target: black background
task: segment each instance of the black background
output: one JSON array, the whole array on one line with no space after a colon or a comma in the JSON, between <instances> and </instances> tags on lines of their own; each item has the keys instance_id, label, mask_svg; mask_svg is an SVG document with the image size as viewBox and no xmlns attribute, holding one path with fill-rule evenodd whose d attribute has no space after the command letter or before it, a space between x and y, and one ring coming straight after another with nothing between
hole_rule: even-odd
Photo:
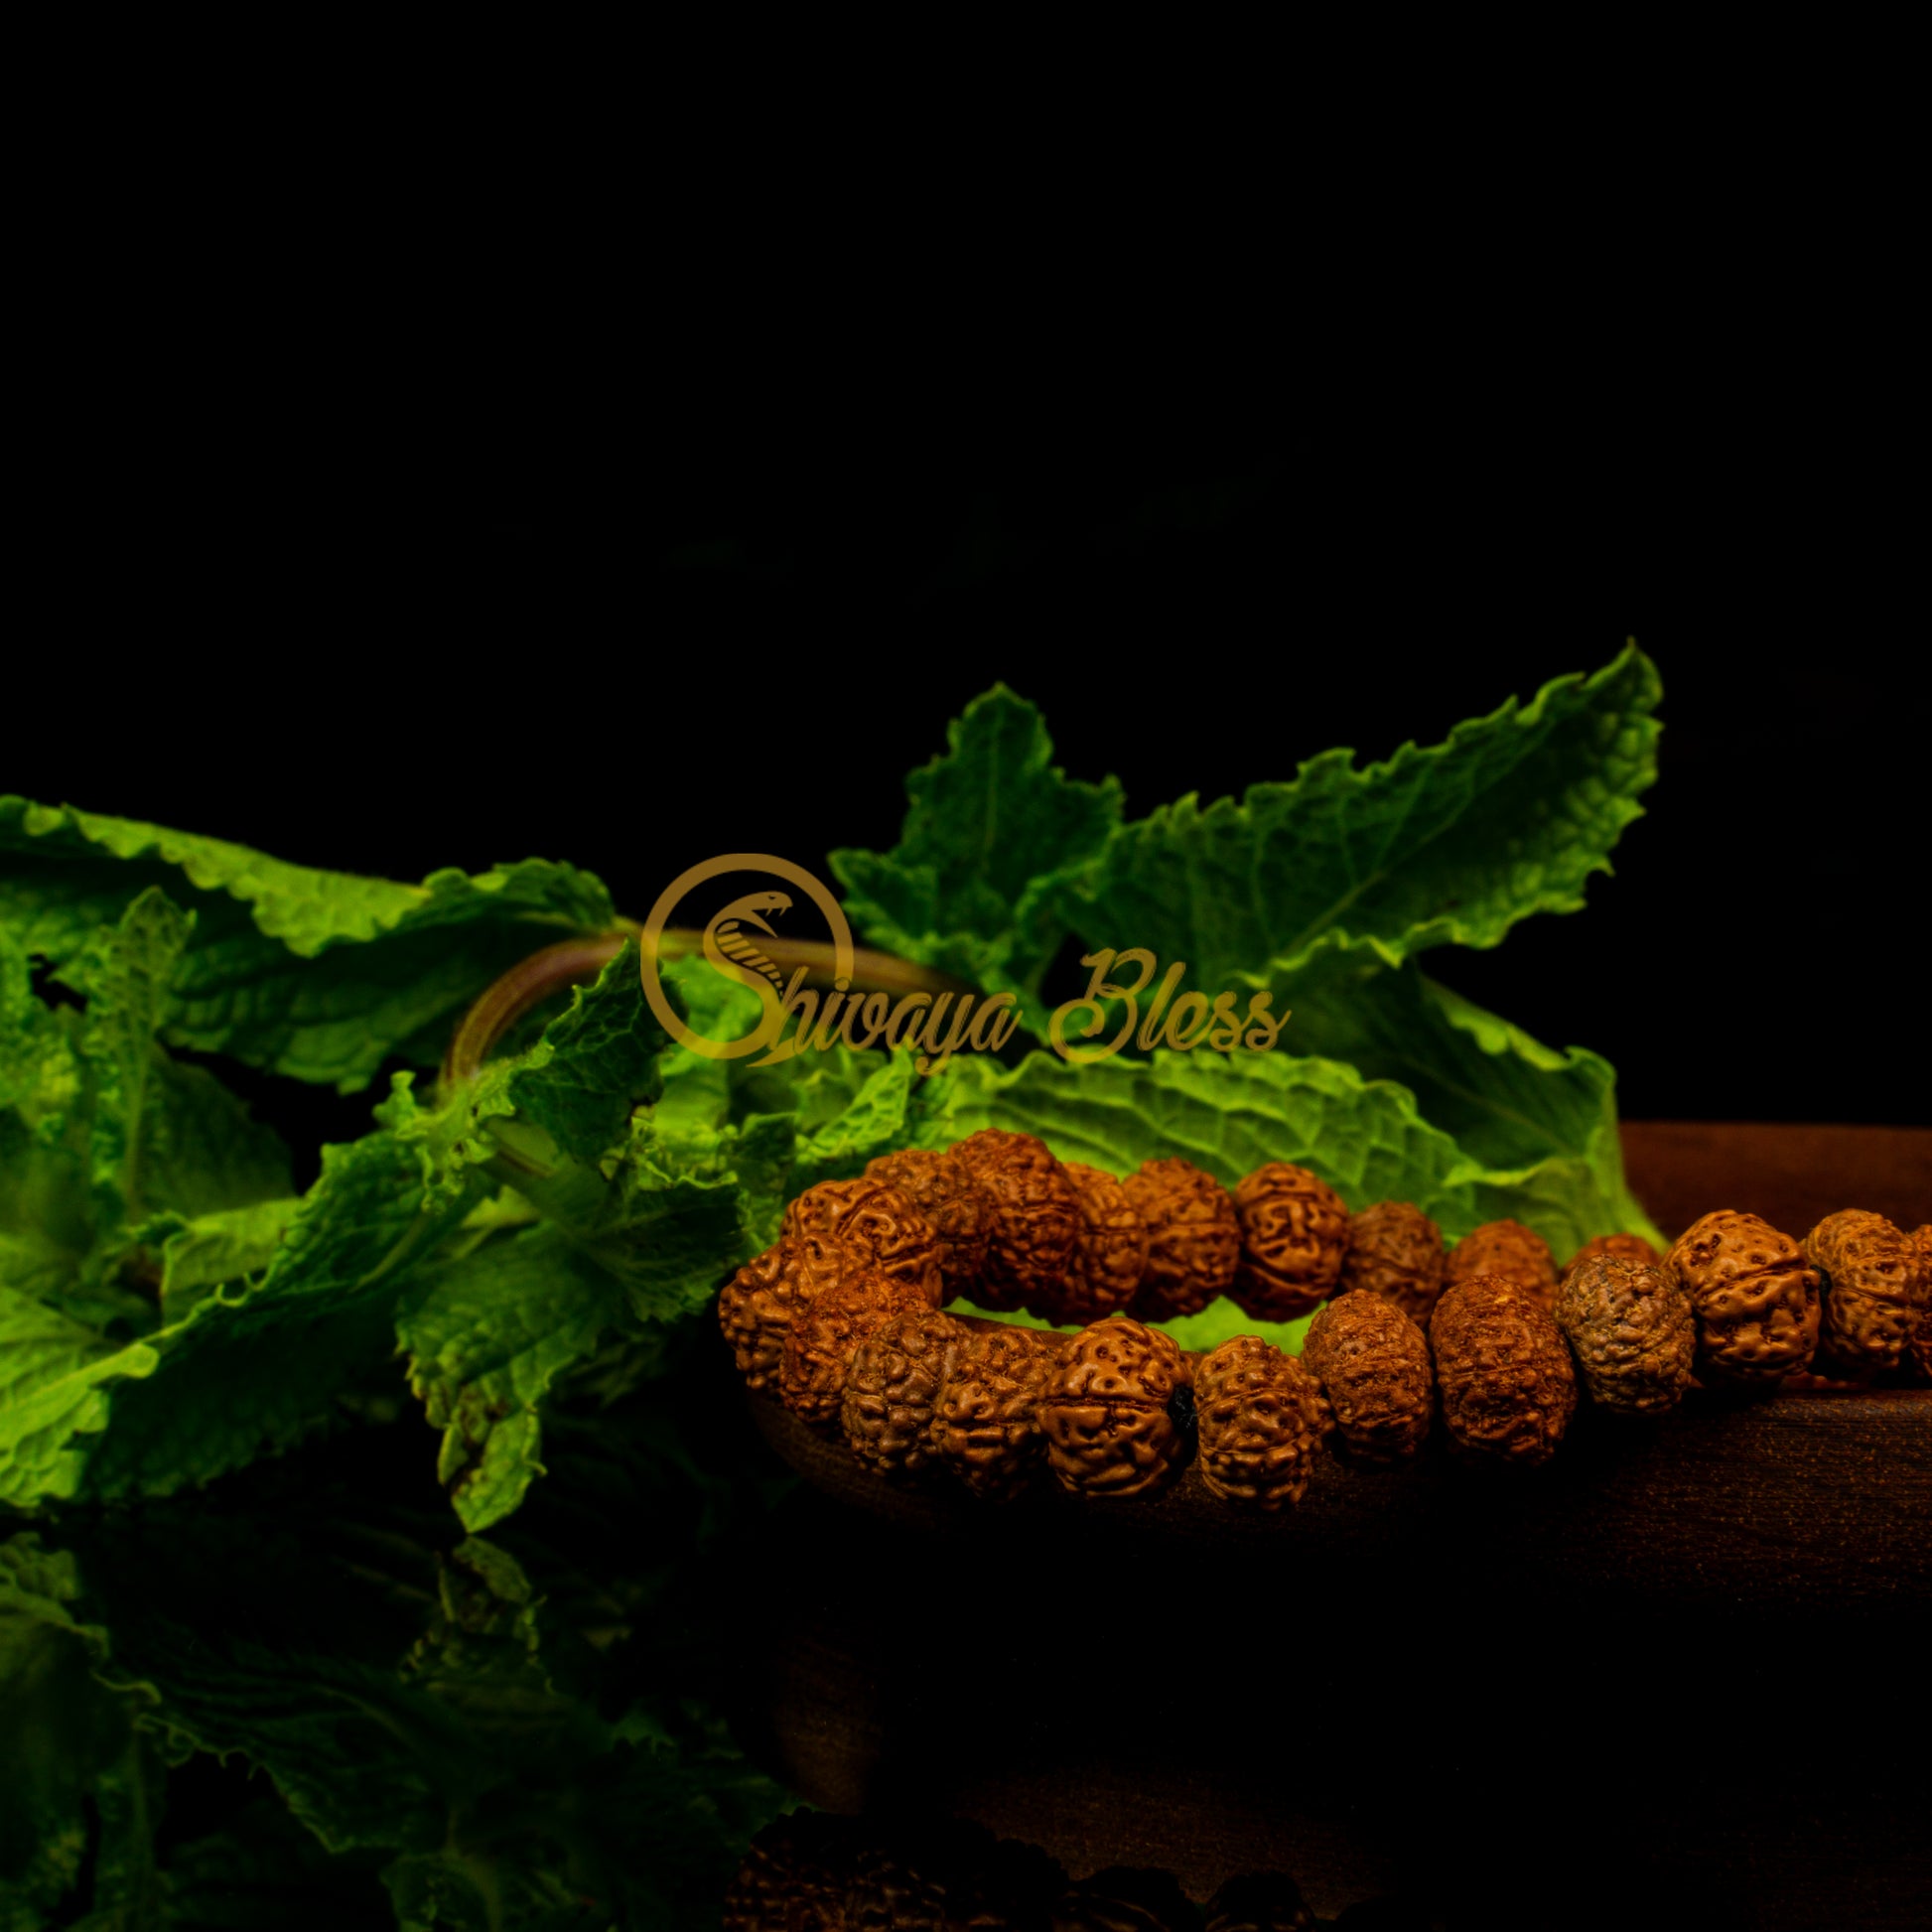
<instances>
[{"instance_id":1,"label":"black background","mask_svg":"<svg viewBox=\"0 0 1932 1932\"><path fill-rule=\"evenodd\" d=\"M817 869L832 845L891 845L903 808L902 774L940 748L949 716L998 678L1039 703L1073 775L1119 774L1136 813L1181 793L1233 793L1336 743L1377 759L1565 672L1595 669L1636 636L1666 683L1661 777L1581 915L1526 921L1495 951L1436 953L1432 971L1555 1044L1587 1043L1616 1064L1629 1117L1913 1122L1926 1120L1922 942L1927 720L1923 597L1906 578L1905 496L1890 430L1863 409L1742 391L1687 370L1667 393L1602 388L1590 370L1401 398L1305 400L1280 376L1174 405L1129 384L1107 410L1076 424L1041 387L989 412L947 402L942 368L908 380L892 415L798 417L712 399L699 379L663 408L600 385L479 387L418 406L404 376L305 401L296 369L229 379L207 368L190 396L101 413L68 484L38 504L26 575L45 591L33 699L9 709L4 787L234 838L302 862L405 877L542 853L593 868L634 915L681 867L728 849L775 850Z\"/></svg>"}]
</instances>

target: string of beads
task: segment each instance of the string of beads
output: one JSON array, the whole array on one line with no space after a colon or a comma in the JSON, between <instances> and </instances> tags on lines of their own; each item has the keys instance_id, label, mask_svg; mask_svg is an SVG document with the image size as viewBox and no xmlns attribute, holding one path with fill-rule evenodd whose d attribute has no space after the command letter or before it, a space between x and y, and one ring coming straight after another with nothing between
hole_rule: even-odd
<instances>
[{"instance_id":1,"label":"string of beads","mask_svg":"<svg viewBox=\"0 0 1932 1932\"><path fill-rule=\"evenodd\" d=\"M1235 1506L1272 1512L1299 1501L1323 1450L1372 1467L1410 1459L1437 1427L1469 1458L1532 1467L1555 1454L1582 1399L1618 1416L1663 1416L1695 1385L1752 1388L1932 1378L1932 1224L1907 1234L1877 1214L1852 1208L1828 1216L1800 1241L1737 1209L1705 1214L1663 1254L1627 1232L1592 1238L1560 1268L1544 1240L1513 1219L1484 1224L1448 1248L1437 1225L1410 1202L1376 1202L1355 1213L1310 1169L1269 1162L1230 1190L1184 1159L1154 1160L1124 1179L1056 1158L1035 1136L987 1128L946 1151L911 1150L876 1159L859 1178L818 1183L787 1206L776 1243L739 1271L720 1296L720 1320L748 1386L844 1441L865 1464L893 1478L952 1477L979 1498L1011 1498L1046 1474L1078 1494L1120 1498L1163 1489L1193 1461L1208 1491ZM1251 1334L1190 1355L1156 1323L1194 1313L1224 1294L1256 1320L1283 1321L1316 1311L1298 1358ZM956 1302L1059 1324L1045 1330L947 1311Z\"/></svg>"}]
</instances>

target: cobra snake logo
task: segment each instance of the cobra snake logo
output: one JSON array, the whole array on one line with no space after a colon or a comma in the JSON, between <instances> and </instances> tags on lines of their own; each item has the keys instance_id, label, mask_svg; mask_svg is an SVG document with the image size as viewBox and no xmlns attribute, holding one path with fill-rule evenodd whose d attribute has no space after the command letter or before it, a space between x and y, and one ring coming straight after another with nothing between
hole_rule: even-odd
<instances>
[{"instance_id":1,"label":"cobra snake logo","mask_svg":"<svg viewBox=\"0 0 1932 1932\"><path fill-rule=\"evenodd\" d=\"M702 954L717 971L764 996L767 986L781 996L785 985L780 970L742 928L748 921L768 937L778 936L761 914L787 912L793 903L789 896L778 892L760 892L742 897L721 909L703 929Z\"/></svg>"},{"instance_id":2,"label":"cobra snake logo","mask_svg":"<svg viewBox=\"0 0 1932 1932\"><path fill-rule=\"evenodd\" d=\"M855 955L849 923L832 893L807 870L772 854L727 854L689 869L661 893L638 937L644 991L653 1013L672 1037L705 1057L728 1060L767 1048L759 1066L789 1058L804 1044L800 1037L780 1041L787 984L778 967L759 946L757 935L778 938L767 917L791 910L794 900L788 893L768 889L743 895L721 908L702 929L701 955L714 970L759 995L760 1015L756 1029L738 1040L718 1041L694 1033L666 996L658 972L659 947L672 911L685 896L706 882L737 872L764 873L784 880L820 909L832 934L833 969L841 985L853 976Z\"/></svg>"}]
</instances>

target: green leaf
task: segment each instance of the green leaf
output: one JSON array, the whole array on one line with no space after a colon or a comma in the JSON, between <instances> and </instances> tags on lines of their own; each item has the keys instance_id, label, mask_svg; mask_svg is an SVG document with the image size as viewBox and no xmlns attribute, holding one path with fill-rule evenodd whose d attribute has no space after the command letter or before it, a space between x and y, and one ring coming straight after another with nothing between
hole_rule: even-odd
<instances>
[{"instance_id":1,"label":"green leaf","mask_svg":"<svg viewBox=\"0 0 1932 1932\"><path fill-rule=\"evenodd\" d=\"M248 1207L291 1191L288 1151L275 1131L254 1120L245 1105L207 1069L175 1061L156 1049L140 1130L140 1200L191 1218Z\"/></svg>"},{"instance_id":2,"label":"green leaf","mask_svg":"<svg viewBox=\"0 0 1932 1932\"><path fill-rule=\"evenodd\" d=\"M408 1355L411 1387L424 1403L429 1422L444 1431L441 1479L453 1485L453 1501L467 1529L480 1531L514 1511L541 1465L538 1404L562 1370L592 1354L605 1331L625 1321L630 1310L623 1288L609 1272L575 1249L557 1228L542 1224L518 1232L439 1267L405 1309L397 1325L398 1342Z\"/></svg>"},{"instance_id":3,"label":"green leaf","mask_svg":"<svg viewBox=\"0 0 1932 1932\"><path fill-rule=\"evenodd\" d=\"M655 1057L665 1044L640 996L634 944L629 944L526 1054L487 1064L460 1091L430 1108L415 1101L410 1075L399 1073L377 1116L419 1159L429 1201L447 1198L479 1168L515 1188L583 1255L622 1284L638 1320L668 1320L699 1308L720 1280L753 1252L756 1234L781 1209L792 1160L794 1129L789 1115L755 1115L722 1123L714 1116L731 1102L706 1084L680 1094L686 1103L664 1114L648 1103L659 1089Z\"/></svg>"},{"instance_id":4,"label":"green leaf","mask_svg":"<svg viewBox=\"0 0 1932 1932\"><path fill-rule=\"evenodd\" d=\"M51 1118L57 1126L81 1095L82 1079L71 1035L79 1016L51 1010L32 990L30 954L13 933L0 923L0 1111L17 1108L30 1126Z\"/></svg>"},{"instance_id":5,"label":"green leaf","mask_svg":"<svg viewBox=\"0 0 1932 1932\"><path fill-rule=\"evenodd\" d=\"M107 1221L140 1215L142 1208L143 1126L150 1081L159 1057L154 1040L172 1012L171 982L195 922L152 887L130 901L116 926L98 928L62 975L87 1002L77 1046L93 1077L90 1161L93 1185L104 1198Z\"/></svg>"},{"instance_id":6,"label":"green leaf","mask_svg":"<svg viewBox=\"0 0 1932 1932\"><path fill-rule=\"evenodd\" d=\"M946 970L991 991L1014 991L1027 1009L1064 931L1057 901L1085 879L1121 820L1122 791L1113 777L1097 784L1072 780L1050 762L1052 745L1036 708L1000 685L972 701L948 729L948 751L907 777L908 810L897 847L885 854L845 848L829 855L833 872L848 891L851 914L878 944L901 956Z\"/></svg>"},{"instance_id":7,"label":"green leaf","mask_svg":"<svg viewBox=\"0 0 1932 1932\"><path fill-rule=\"evenodd\" d=\"M433 1093L427 1104L416 1099L414 1073L405 1070L391 1074L391 1094L374 1109L375 1119L413 1156L421 1181L425 1206L437 1206L468 1197L483 1179L480 1171L500 1158L501 1150L488 1130L493 1122L508 1120L516 1112L507 1091L515 1062L488 1065L450 1094Z\"/></svg>"},{"instance_id":8,"label":"green leaf","mask_svg":"<svg viewBox=\"0 0 1932 1932\"><path fill-rule=\"evenodd\" d=\"M92 1650L103 1648L102 1635L75 1622L69 1607L80 1595L77 1566L71 1552L48 1549L38 1531L21 1531L0 1544L0 1614L54 1624L84 1636ZM19 1626L8 1625L9 1635L19 1635Z\"/></svg>"},{"instance_id":9,"label":"green leaf","mask_svg":"<svg viewBox=\"0 0 1932 1932\"><path fill-rule=\"evenodd\" d=\"M227 1298L216 1290L145 1339L114 1348L82 1324L14 1291L0 1291L0 1370L7 1398L0 1411L0 1496L20 1508L78 1494L97 1498L169 1493L285 1449L333 1416L339 1395L390 1360L396 1298L410 1271L464 1215L464 1197L425 1210L415 1153L380 1133L347 1147L324 1149L323 1174L288 1224L261 1278Z\"/></svg>"},{"instance_id":10,"label":"green leaf","mask_svg":"<svg viewBox=\"0 0 1932 1932\"><path fill-rule=\"evenodd\" d=\"M1388 1082L1366 1083L1354 1069L1334 1062L1276 1053L1226 1057L1160 1051L1146 1062L1117 1058L1078 1068L1038 1051L1009 1071L978 1060L956 1061L949 1073L951 1111L942 1133L956 1138L989 1126L1035 1133L1058 1155L1125 1175L1150 1159L1183 1156L1229 1186L1263 1164L1276 1159L1311 1166L1355 1207L1384 1198L1410 1198L1430 1212L1462 1206L1455 1176L1467 1164L1449 1137L1420 1118L1412 1095Z\"/></svg>"},{"instance_id":11,"label":"green leaf","mask_svg":"<svg viewBox=\"0 0 1932 1932\"><path fill-rule=\"evenodd\" d=\"M851 1177L861 1173L871 1159L908 1145L918 1125L917 1101L921 1077L916 1071L913 1053L903 1049L880 1060L838 1113L799 1139L787 1186L793 1196L821 1180Z\"/></svg>"},{"instance_id":12,"label":"green leaf","mask_svg":"<svg viewBox=\"0 0 1932 1932\"><path fill-rule=\"evenodd\" d=\"M1492 1171L1543 1167L1543 1182L1563 1172L1572 1187L1572 1212L1589 1223L1591 1234L1624 1231L1660 1238L1625 1185L1617 1123L1614 1070L1601 1057L1580 1046L1558 1051L1424 975L1414 963L1388 970L1370 950L1324 947L1306 970L1277 988L1277 1010L1292 1011L1282 1034L1296 1048L1350 1063L1368 1079L1394 1079L1413 1091L1423 1116L1449 1135L1473 1162Z\"/></svg>"},{"instance_id":13,"label":"green leaf","mask_svg":"<svg viewBox=\"0 0 1932 1932\"><path fill-rule=\"evenodd\" d=\"M701 1311L733 1269L773 1238L785 1198L817 1178L858 1172L874 1154L907 1144L921 1121L909 1055L830 1053L823 1064L750 1084L682 1068L700 1057L669 1047L641 996L634 946L629 945L525 1053L488 1064L440 1105L420 1105L405 1073L377 1116L419 1160L428 1204L452 1199L483 1172L525 1198L541 1222L506 1234L484 1228L426 1275L405 1303L398 1337L432 1424L444 1431L441 1473L467 1526L483 1529L515 1509L541 1466L542 1403L558 1374L588 1360L609 1333L628 1343ZM753 1094L790 1105L812 1124L801 1134L798 1112L742 1113Z\"/></svg>"},{"instance_id":14,"label":"green leaf","mask_svg":"<svg viewBox=\"0 0 1932 1932\"><path fill-rule=\"evenodd\" d=\"M447 1198L469 1185L470 1170L493 1163L502 1174L592 1163L623 1139L633 1110L655 1101L663 1085L657 1058L667 1042L642 994L636 943L628 939L591 987L574 989L568 1009L548 1024L530 1049L486 1063L452 1091L439 1090L427 1107L415 1099L413 1074L393 1074L391 1096L376 1109L377 1118L418 1151L429 1199Z\"/></svg>"},{"instance_id":15,"label":"green leaf","mask_svg":"<svg viewBox=\"0 0 1932 1932\"><path fill-rule=\"evenodd\" d=\"M609 896L598 880L569 866L534 859L473 876L443 870L415 886L294 866L227 842L0 795L0 924L21 948L67 965L102 925L114 925L141 893L156 886L197 917L173 985L179 1004L167 1031L171 1043L234 1056L303 1079L360 1088L390 1054L433 1065L459 1014L495 978L537 947L575 931L605 931L614 917Z\"/></svg>"},{"instance_id":16,"label":"green leaf","mask_svg":"<svg viewBox=\"0 0 1932 1932\"><path fill-rule=\"evenodd\" d=\"M1333 750L1304 763L1291 781L1263 783L1202 808L1192 794L1115 832L1090 879L1067 903L1070 923L1096 944L1152 949L1163 966L1184 959L1191 985L1211 994L1237 978L1293 973L1324 942L1368 946L1388 965L1445 942L1490 947L1519 919L1535 912L1578 910L1589 875L1610 870L1607 856L1655 775L1659 679L1651 661L1632 644L1594 675L1555 678L1526 706L1512 699L1488 717L1462 723L1438 747L1406 745L1384 763L1358 768L1349 750Z\"/></svg>"},{"instance_id":17,"label":"green leaf","mask_svg":"<svg viewBox=\"0 0 1932 1932\"><path fill-rule=\"evenodd\" d=\"M69 1147L40 1140L16 1116L0 1110L0 1285L48 1302L58 1302L77 1277L80 1266L94 1239L83 1161Z\"/></svg>"},{"instance_id":18,"label":"green leaf","mask_svg":"<svg viewBox=\"0 0 1932 1932\"><path fill-rule=\"evenodd\" d=\"M302 1205L298 1198L286 1197L202 1215L170 1231L162 1242L163 1269L160 1303L166 1323L180 1320L208 1290L258 1274L268 1266Z\"/></svg>"},{"instance_id":19,"label":"green leaf","mask_svg":"<svg viewBox=\"0 0 1932 1932\"><path fill-rule=\"evenodd\" d=\"M276 1135L254 1122L240 1102L205 1070L175 1062L154 1042L172 1008L170 984L194 922L152 889L130 903L117 926L98 929L65 970L65 978L86 1001L84 1014L47 1009L28 989L23 951L0 938L0 1060L14 1117L0 1117L0 1281L77 1309L85 1300L104 1320L117 1296L87 1259L125 1223L155 1209L185 1217L247 1203L289 1189L287 1153Z\"/></svg>"},{"instance_id":20,"label":"green leaf","mask_svg":"<svg viewBox=\"0 0 1932 1932\"><path fill-rule=\"evenodd\" d=\"M622 1283L638 1320L670 1320L701 1310L732 1271L759 1250L763 1230L773 1224L784 1200L795 1135L789 1116L759 1117L720 1129L661 1129L647 1116L638 1116L602 1191L545 1189L526 1181L519 1184L541 1209L557 1218L566 1237Z\"/></svg>"},{"instance_id":21,"label":"green leaf","mask_svg":"<svg viewBox=\"0 0 1932 1932\"><path fill-rule=\"evenodd\" d=\"M546 1028L537 1045L521 1059L507 1080L506 1094L513 1108L546 1132L559 1151L578 1160L593 1161L621 1140L633 1110L656 1101L664 1085L658 1059L669 1039L649 1009L642 987L637 942L628 938L592 987L575 989L568 1009Z\"/></svg>"},{"instance_id":22,"label":"green leaf","mask_svg":"<svg viewBox=\"0 0 1932 1932\"><path fill-rule=\"evenodd\" d=\"M153 1346L139 1342L117 1348L102 1342L95 1332L45 1304L15 1290L0 1288L0 1501L21 1509L76 1494L88 1455L108 1419L110 1384L151 1376L160 1359Z\"/></svg>"},{"instance_id":23,"label":"green leaf","mask_svg":"<svg viewBox=\"0 0 1932 1932\"><path fill-rule=\"evenodd\" d=\"M346 1146L324 1148L322 1175L288 1225L260 1281L227 1298L218 1291L194 1304L183 1319L149 1338L158 1361L144 1381L119 1388L111 1404L111 1424L86 1453L86 1494L97 1497L170 1493L286 1449L330 1418L338 1395L390 1358L398 1297L410 1273L462 1219L471 1199L461 1194L425 1207L415 1152L384 1132Z\"/></svg>"},{"instance_id":24,"label":"green leaf","mask_svg":"<svg viewBox=\"0 0 1932 1932\"><path fill-rule=\"evenodd\" d=\"M658 1064L668 1045L642 998L635 947L629 944L525 1052L485 1066L440 1106L420 1106L404 1073L378 1115L420 1161L429 1203L449 1198L483 1170L527 1199L541 1223L469 1244L433 1269L408 1299L397 1330L416 1392L444 1437L440 1472L467 1527L481 1530L516 1509L541 1463L541 1403L558 1374L588 1359L608 1332L627 1340L700 1311L730 1271L772 1238L784 1198L799 1185L791 1115L730 1117L734 1096L729 1080L663 1079ZM837 1071L867 1075L803 1144L808 1173L849 1172L907 1133L908 1068L877 1055ZM791 1094L818 1093L828 1073L790 1078Z\"/></svg>"},{"instance_id":25,"label":"green leaf","mask_svg":"<svg viewBox=\"0 0 1932 1932\"><path fill-rule=\"evenodd\" d=\"M839 1041L822 1053L813 1049L771 1066L758 1066L745 1059L714 1060L680 1045L667 1046L659 1060L663 1089L653 1108L653 1118L666 1127L683 1122L711 1128L740 1123L757 1114L794 1113L802 1129L819 1127L844 1108L885 1056L877 1052L859 1053ZM711 1039L743 1036L759 1019L759 998L747 988L718 974L702 957L690 956L663 963L659 974L673 1002L694 1031Z\"/></svg>"}]
</instances>

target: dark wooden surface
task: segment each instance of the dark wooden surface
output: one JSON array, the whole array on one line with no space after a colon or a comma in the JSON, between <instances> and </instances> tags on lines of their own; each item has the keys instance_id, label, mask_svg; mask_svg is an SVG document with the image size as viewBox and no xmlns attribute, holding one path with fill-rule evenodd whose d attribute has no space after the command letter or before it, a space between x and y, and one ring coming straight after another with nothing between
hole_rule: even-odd
<instances>
[{"instance_id":1,"label":"dark wooden surface","mask_svg":"<svg viewBox=\"0 0 1932 1932\"><path fill-rule=\"evenodd\" d=\"M1444 1927L1916 1928L1932 1922L1932 1767L1920 1705L1932 1609L1932 1391L1901 1389L1728 1404L1697 1395L1668 1422L1631 1429L1584 1411L1554 1462L1525 1476L1467 1468L1435 1444L1413 1468L1368 1473L1325 1460L1300 1509L1274 1522L1239 1518L1186 1477L1164 1499L1097 1506L1047 1486L1005 1512L881 1482L770 1404L751 1405L769 1441L805 1476L738 1595L748 1634L745 1725L773 1770L821 1807L878 1814L949 1812L1044 1848L1076 1874L1120 1863L1169 1868L1196 1898L1236 1871L1288 1868L1324 1917L1373 1896L1407 1896ZM1932 1137L1921 1130L1634 1125L1625 1136L1633 1182L1669 1233L1717 1204L1748 1207L1796 1233L1843 1204L1926 1219Z\"/></svg>"}]
</instances>

